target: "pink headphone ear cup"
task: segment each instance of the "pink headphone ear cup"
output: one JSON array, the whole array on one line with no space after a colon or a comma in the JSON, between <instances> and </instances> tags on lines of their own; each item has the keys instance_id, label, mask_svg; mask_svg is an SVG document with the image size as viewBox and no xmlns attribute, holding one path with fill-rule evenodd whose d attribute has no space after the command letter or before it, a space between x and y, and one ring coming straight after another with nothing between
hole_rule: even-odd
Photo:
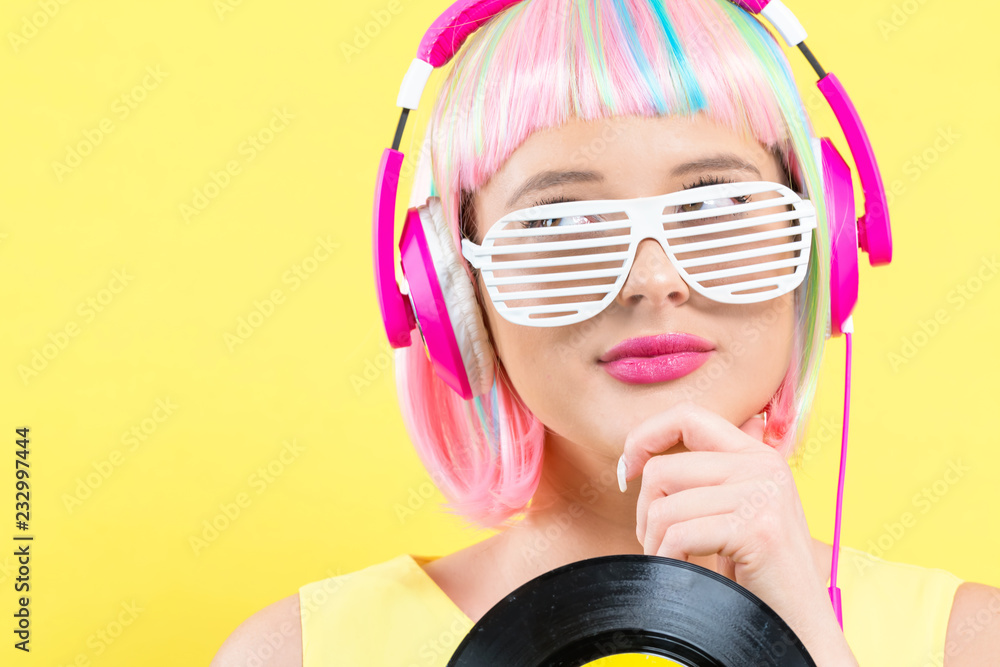
<instances>
[{"instance_id":1,"label":"pink headphone ear cup","mask_svg":"<svg viewBox=\"0 0 1000 667\"><path fill-rule=\"evenodd\" d=\"M857 302L859 282L857 217L855 207L853 185L850 169L829 138L822 138L819 142L825 193L828 226L831 247L830 286L830 333L833 337L842 335L841 326L851 314Z\"/></svg>"},{"instance_id":2,"label":"pink headphone ear cup","mask_svg":"<svg viewBox=\"0 0 1000 667\"><path fill-rule=\"evenodd\" d=\"M494 377L493 353L472 284L465 269L464 260L456 249L443 215L439 197L430 197L425 205L409 210L401 242L401 259L419 329L436 373L466 399L485 394L490 390Z\"/></svg>"}]
</instances>

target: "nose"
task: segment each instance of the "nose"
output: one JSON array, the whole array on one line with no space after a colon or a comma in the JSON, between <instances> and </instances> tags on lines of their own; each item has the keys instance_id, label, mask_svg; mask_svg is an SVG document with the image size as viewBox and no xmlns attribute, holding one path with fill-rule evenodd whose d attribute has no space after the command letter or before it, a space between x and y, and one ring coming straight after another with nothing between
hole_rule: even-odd
<instances>
[{"instance_id":1,"label":"nose","mask_svg":"<svg viewBox=\"0 0 1000 667\"><path fill-rule=\"evenodd\" d=\"M667 303L677 306L687 301L690 296L689 287L674 267L659 242L650 238L641 240L636 249L635 259L621 291L616 299L623 306L637 306L645 300L649 306L659 307Z\"/></svg>"}]
</instances>

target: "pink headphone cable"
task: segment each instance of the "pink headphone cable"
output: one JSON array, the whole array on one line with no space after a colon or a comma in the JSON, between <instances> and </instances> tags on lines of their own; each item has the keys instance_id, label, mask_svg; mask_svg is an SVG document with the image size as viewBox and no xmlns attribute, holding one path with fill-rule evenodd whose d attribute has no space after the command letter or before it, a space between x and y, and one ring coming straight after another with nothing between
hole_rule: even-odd
<instances>
[{"instance_id":1,"label":"pink headphone cable","mask_svg":"<svg viewBox=\"0 0 1000 667\"><path fill-rule=\"evenodd\" d=\"M841 592L836 583L839 551L843 493L846 469L846 456L849 422L852 355L853 317L849 317L841 327L846 339L846 356L845 365L846 369L841 452L836 507L834 535L829 594L838 621L843 631L843 624L841 600Z\"/></svg>"}]
</instances>

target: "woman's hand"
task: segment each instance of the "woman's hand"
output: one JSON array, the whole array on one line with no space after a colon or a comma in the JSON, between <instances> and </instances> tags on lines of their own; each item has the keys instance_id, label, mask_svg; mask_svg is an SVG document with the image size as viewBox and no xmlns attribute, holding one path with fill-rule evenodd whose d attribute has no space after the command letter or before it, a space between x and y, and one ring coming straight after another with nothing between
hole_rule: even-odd
<instances>
[{"instance_id":1,"label":"woman's hand","mask_svg":"<svg viewBox=\"0 0 1000 667\"><path fill-rule=\"evenodd\" d=\"M782 455L762 441L764 421L755 416L738 428L718 415L687 400L641 423L628 434L622 458L626 465L625 481L643 475L637 507L637 537L647 554L687 561L689 557L719 555L720 573L749 590L771 607L795 632L818 665L856 665L830 603L825 580L815 566L811 536L791 470ZM658 456L680 442L690 451Z\"/></svg>"}]
</instances>

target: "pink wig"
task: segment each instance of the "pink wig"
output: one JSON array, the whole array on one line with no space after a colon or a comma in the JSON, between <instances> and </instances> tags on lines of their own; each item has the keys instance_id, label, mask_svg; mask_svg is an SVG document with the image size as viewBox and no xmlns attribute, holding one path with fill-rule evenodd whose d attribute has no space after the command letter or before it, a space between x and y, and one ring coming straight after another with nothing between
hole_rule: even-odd
<instances>
[{"instance_id":1,"label":"pink wig","mask_svg":"<svg viewBox=\"0 0 1000 667\"><path fill-rule=\"evenodd\" d=\"M786 59L775 37L757 19L726 0L527 0L504 11L472 35L455 58L435 102L422 149L415 177L411 206L437 194L457 247L468 224L470 195L483 185L532 133L577 119L588 121L621 116L653 117L701 112L719 124L770 149L780 158L794 188L811 199L817 208L818 227L813 237L808 277L794 293L796 329L792 359L785 377L766 407L769 417L764 441L790 457L805 432L829 324L829 245L821 176L810 140L814 135ZM483 529L509 525L528 509L541 475L545 428L517 396L499 361L491 392L470 402L462 399L435 376L415 331L412 346L396 351L396 381L403 418L421 460L448 501L445 507Z\"/></svg>"}]
</instances>

